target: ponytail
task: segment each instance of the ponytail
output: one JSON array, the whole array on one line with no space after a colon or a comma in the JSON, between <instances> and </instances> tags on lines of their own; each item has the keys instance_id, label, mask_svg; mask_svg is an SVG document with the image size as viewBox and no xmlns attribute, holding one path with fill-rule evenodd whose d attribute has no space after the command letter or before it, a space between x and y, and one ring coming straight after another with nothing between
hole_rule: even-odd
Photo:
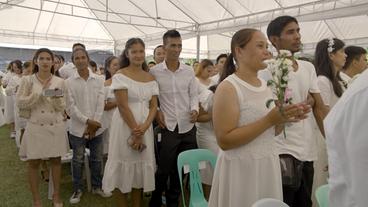
<instances>
[{"instance_id":1,"label":"ponytail","mask_svg":"<svg viewBox=\"0 0 368 207\"><path fill-rule=\"evenodd\" d=\"M226 60L225 65L224 63L224 68L219 80L219 84L221 82L236 71L236 66L235 66L233 53L230 53Z\"/></svg>"}]
</instances>

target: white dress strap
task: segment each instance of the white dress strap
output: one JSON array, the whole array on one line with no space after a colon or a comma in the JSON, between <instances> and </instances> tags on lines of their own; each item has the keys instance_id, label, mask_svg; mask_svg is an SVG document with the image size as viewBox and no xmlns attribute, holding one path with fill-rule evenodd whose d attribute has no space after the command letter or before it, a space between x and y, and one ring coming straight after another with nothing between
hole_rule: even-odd
<instances>
[{"instance_id":1,"label":"white dress strap","mask_svg":"<svg viewBox=\"0 0 368 207\"><path fill-rule=\"evenodd\" d=\"M240 107L242 105L240 104L244 102L244 96L241 89L240 90L239 84L235 78L234 79L234 74L233 74L229 76L225 79L225 80L229 81L234 87L236 90L238 97Z\"/></svg>"}]
</instances>

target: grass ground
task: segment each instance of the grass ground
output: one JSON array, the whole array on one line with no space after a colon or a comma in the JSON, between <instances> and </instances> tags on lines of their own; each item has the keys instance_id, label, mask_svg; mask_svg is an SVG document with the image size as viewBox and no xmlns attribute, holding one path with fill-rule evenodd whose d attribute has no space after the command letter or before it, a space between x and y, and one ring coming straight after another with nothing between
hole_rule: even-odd
<instances>
[{"instance_id":1,"label":"grass ground","mask_svg":"<svg viewBox=\"0 0 368 207\"><path fill-rule=\"evenodd\" d=\"M19 160L17 146L16 148L15 140L9 138L9 126L4 126L0 128L0 207L28 207L32 206L32 199L27 180L26 167L26 163ZM71 206L76 207L111 207L115 206L114 203L113 198L102 198L87 192L83 194L80 204L73 205L69 204L69 198L72 193L72 178L70 172L70 165L66 164L63 164L62 169L62 177L60 189L61 189L61 196L65 207ZM42 201L44 207L51 207L51 201L47 199L48 184L46 182L40 181L40 192L43 199ZM148 198L144 198L144 206L147 206Z\"/></svg>"}]
</instances>

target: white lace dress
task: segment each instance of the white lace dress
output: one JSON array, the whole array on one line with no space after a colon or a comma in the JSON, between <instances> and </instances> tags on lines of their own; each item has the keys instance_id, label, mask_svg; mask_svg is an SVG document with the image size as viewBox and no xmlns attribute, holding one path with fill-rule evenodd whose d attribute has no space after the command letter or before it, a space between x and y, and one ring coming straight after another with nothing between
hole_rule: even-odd
<instances>
[{"instance_id":1,"label":"white lace dress","mask_svg":"<svg viewBox=\"0 0 368 207\"><path fill-rule=\"evenodd\" d=\"M211 192L209 203L209 207L249 207L258 200L264 198L273 198L282 200L282 187L280 166L279 159L274 140L274 128L270 128L248 144L226 151L220 150L215 170ZM265 105L266 101L273 96L263 79L261 88L252 86L240 79L234 74L228 77L225 81L229 81L234 86L236 90L240 106L240 117L238 122L238 126L242 126L256 121L265 116L270 110Z\"/></svg>"},{"instance_id":2,"label":"white lace dress","mask_svg":"<svg viewBox=\"0 0 368 207\"><path fill-rule=\"evenodd\" d=\"M153 130L151 126L145 133L143 138L147 148L141 152L134 150L128 145L127 141L131 134L131 131L127 124L122 118L118 110L115 110L110 128L110 138L108 158L105 168L102 187L105 192L110 192L117 188L123 193L131 192L132 188L140 189L143 188L144 192L153 191L155 188L155 181L154 177L155 169L155 163L153 137ZM127 89L128 93L128 104L137 123L143 123L146 119L149 113L149 102L153 96L158 95L159 93L158 85L156 81L144 82L137 82L122 74L118 73L113 76L111 88L112 90L123 89Z\"/></svg>"}]
</instances>

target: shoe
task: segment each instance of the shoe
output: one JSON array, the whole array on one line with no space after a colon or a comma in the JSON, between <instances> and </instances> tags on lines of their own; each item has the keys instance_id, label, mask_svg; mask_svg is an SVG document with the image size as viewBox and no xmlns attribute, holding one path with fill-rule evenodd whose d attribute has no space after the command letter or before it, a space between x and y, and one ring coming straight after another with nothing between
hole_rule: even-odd
<instances>
[{"instance_id":1,"label":"shoe","mask_svg":"<svg viewBox=\"0 0 368 207\"><path fill-rule=\"evenodd\" d=\"M16 132L14 131L13 130L10 134L10 138L15 139L16 137Z\"/></svg>"},{"instance_id":2,"label":"shoe","mask_svg":"<svg viewBox=\"0 0 368 207\"><path fill-rule=\"evenodd\" d=\"M71 204L75 204L80 202L80 199L82 195L82 191L81 190L77 190L79 191L74 192L69 201Z\"/></svg>"},{"instance_id":3,"label":"shoe","mask_svg":"<svg viewBox=\"0 0 368 207\"><path fill-rule=\"evenodd\" d=\"M112 195L112 194L110 191L109 193L105 192L100 188L95 188L97 189L92 189L92 194L97 194L104 198L111 197Z\"/></svg>"}]
</instances>

